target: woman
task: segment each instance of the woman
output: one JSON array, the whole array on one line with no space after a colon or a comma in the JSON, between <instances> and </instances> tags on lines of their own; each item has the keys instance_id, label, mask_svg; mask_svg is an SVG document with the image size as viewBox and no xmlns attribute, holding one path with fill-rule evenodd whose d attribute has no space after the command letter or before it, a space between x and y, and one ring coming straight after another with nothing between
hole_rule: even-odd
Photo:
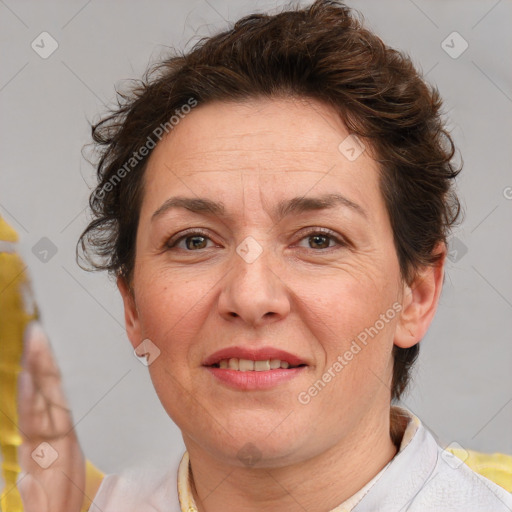
<instances>
[{"instance_id":1,"label":"woman","mask_svg":"<svg viewBox=\"0 0 512 512\"><path fill-rule=\"evenodd\" d=\"M390 404L404 392L419 345L435 314L443 283L447 233L458 217L459 205L451 185L459 171L450 164L455 148L440 119L441 101L437 91L424 83L409 60L363 27L343 3L319 0L311 6L271 16L253 15L238 21L232 29L203 41L188 54L165 59L141 85L123 98L117 111L93 127L93 138L104 149L98 167L99 182L89 201L95 217L81 237L81 249L97 269L106 269L115 277L124 303L127 333L135 351L146 358L153 384L164 409L181 430L187 450L178 467L156 477L141 473L128 478L105 477L89 510L193 510L212 512L231 510L344 511L512 510L512 497L497 485L449 459L417 417Z\"/></svg>"}]
</instances>

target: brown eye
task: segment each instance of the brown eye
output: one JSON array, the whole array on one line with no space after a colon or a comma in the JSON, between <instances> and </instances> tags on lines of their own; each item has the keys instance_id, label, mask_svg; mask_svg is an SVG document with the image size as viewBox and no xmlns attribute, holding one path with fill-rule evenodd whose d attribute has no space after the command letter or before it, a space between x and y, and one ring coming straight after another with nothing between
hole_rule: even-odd
<instances>
[{"instance_id":1,"label":"brown eye","mask_svg":"<svg viewBox=\"0 0 512 512\"><path fill-rule=\"evenodd\" d=\"M206 244L207 237L201 236L189 236L184 238L186 247L191 250L197 249L201 249L205 248Z\"/></svg>"},{"instance_id":2,"label":"brown eye","mask_svg":"<svg viewBox=\"0 0 512 512\"><path fill-rule=\"evenodd\" d=\"M306 248L317 250L318 252L323 250L335 248L337 246L343 247L347 246L347 244L342 237L337 236L334 232L318 230L318 227L317 229L306 234L300 241L306 240L308 244ZM331 244L332 241L335 244ZM304 247L303 245L300 247Z\"/></svg>"},{"instance_id":3,"label":"brown eye","mask_svg":"<svg viewBox=\"0 0 512 512\"><path fill-rule=\"evenodd\" d=\"M172 249L177 248L182 249L185 251L191 252L207 248L207 244L210 238L201 232L189 232L189 233L178 238L172 237L166 244L166 249Z\"/></svg>"},{"instance_id":4,"label":"brown eye","mask_svg":"<svg viewBox=\"0 0 512 512\"><path fill-rule=\"evenodd\" d=\"M330 236L322 234L319 234L310 236L309 237L311 248L324 249L329 247L329 242L331 238Z\"/></svg>"}]
</instances>

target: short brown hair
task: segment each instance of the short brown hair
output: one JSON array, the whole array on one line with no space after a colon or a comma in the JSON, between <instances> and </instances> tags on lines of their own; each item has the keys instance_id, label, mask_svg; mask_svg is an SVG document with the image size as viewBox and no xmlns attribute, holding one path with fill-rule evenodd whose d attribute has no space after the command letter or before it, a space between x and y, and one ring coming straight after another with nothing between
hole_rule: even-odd
<instances>
[{"instance_id":1,"label":"short brown hair","mask_svg":"<svg viewBox=\"0 0 512 512\"><path fill-rule=\"evenodd\" d=\"M328 104L340 115L350 132L364 139L381 170L380 185L394 234L394 242L403 279L410 284L418 268L439 262L439 254L433 253L436 244L447 239L448 232L459 216L460 205L451 185L460 170L450 163L456 148L441 118L441 100L438 90L422 79L408 56L387 46L374 34L363 27L363 22L342 1L318 0L306 8L290 8L274 15L252 14L237 21L232 28L200 41L187 53L175 53L150 67L142 79L123 93L118 92L118 106L92 128L92 136L101 154L97 168L98 184L88 200L94 217L82 234L77 245L93 269L108 270L111 275L123 275L129 284L133 275L136 235L143 191L143 174L151 152L126 169L126 164L160 126L164 126L192 98L199 104L217 101L241 101L259 97L294 97L314 99ZM391 397L398 399L408 385L410 369L417 357L419 348L417 344L407 350L394 346L394 364Z\"/></svg>"}]
</instances>

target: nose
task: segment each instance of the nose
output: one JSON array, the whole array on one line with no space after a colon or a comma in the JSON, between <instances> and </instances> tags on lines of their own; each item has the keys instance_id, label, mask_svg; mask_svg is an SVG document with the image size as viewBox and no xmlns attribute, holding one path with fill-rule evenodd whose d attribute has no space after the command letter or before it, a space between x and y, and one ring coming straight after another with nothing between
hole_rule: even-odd
<instances>
[{"instance_id":1,"label":"nose","mask_svg":"<svg viewBox=\"0 0 512 512\"><path fill-rule=\"evenodd\" d=\"M235 252L233 258L233 263L230 270L225 276L218 302L219 313L228 321L239 319L238 321L254 327L281 320L287 316L291 310L288 288L279 275L279 271L271 251L267 249L262 251L260 255L253 261L243 258L239 253Z\"/></svg>"}]
</instances>

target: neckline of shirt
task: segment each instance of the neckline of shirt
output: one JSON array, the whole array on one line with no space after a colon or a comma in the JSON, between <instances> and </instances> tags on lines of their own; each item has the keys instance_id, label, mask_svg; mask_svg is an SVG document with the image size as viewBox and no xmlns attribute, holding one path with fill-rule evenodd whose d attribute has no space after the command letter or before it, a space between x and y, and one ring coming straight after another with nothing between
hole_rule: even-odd
<instances>
[{"instance_id":1,"label":"neckline of shirt","mask_svg":"<svg viewBox=\"0 0 512 512\"><path fill-rule=\"evenodd\" d=\"M344 502L333 509L329 512L350 512L363 498L379 480L399 453L401 453L411 441L421 425L420 419L407 409L396 406L391 406L399 416L406 418L406 422L399 448L392 460L374 477L362 488ZM192 475L188 453L186 450L178 466L177 486L181 512L198 512L197 506L193 497L192 488Z\"/></svg>"}]
</instances>

